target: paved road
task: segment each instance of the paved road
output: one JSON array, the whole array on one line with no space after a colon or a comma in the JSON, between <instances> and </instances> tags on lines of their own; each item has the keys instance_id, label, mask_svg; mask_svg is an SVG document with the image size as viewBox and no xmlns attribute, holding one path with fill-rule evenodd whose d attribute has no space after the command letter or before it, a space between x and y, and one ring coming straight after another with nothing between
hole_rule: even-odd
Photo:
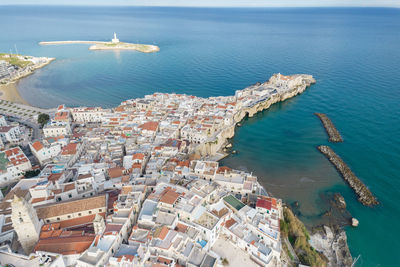
<instances>
[{"instance_id":1,"label":"paved road","mask_svg":"<svg viewBox=\"0 0 400 267\"><path fill-rule=\"evenodd\" d=\"M32 128L32 140L40 140L42 135L41 133L40 126L40 125L30 120L27 120L24 118L12 116L9 116L8 120L18 122L18 123L23 124L31 128Z\"/></svg>"}]
</instances>

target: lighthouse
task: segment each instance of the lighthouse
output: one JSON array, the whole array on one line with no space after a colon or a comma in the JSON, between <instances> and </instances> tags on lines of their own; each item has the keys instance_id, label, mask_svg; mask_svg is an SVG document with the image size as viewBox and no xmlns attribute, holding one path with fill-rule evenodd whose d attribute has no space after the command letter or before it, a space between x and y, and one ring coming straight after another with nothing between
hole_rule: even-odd
<instances>
[{"instance_id":1,"label":"lighthouse","mask_svg":"<svg viewBox=\"0 0 400 267\"><path fill-rule=\"evenodd\" d=\"M119 43L119 39L117 37L115 31L114 33L114 38L112 39L112 43Z\"/></svg>"}]
</instances>

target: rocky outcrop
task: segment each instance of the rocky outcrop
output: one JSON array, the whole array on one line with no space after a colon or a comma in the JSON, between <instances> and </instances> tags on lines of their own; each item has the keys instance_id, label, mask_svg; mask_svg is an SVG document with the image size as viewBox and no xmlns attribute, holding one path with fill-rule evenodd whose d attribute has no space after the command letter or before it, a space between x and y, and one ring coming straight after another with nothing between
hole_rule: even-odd
<instances>
[{"instance_id":1,"label":"rocky outcrop","mask_svg":"<svg viewBox=\"0 0 400 267\"><path fill-rule=\"evenodd\" d=\"M309 242L313 248L324 255L328 260L328 266L352 266L352 257L349 250L347 243L347 236L344 230L339 227L318 226L313 229L313 233L310 237Z\"/></svg>"},{"instance_id":2,"label":"rocky outcrop","mask_svg":"<svg viewBox=\"0 0 400 267\"><path fill-rule=\"evenodd\" d=\"M379 204L379 203L375 197L371 192L357 177L346 164L330 147L326 146L318 146L318 150L327 157L332 164L333 164L344 179L350 186L355 192L358 196L358 200L365 206L373 206Z\"/></svg>"},{"instance_id":3,"label":"rocky outcrop","mask_svg":"<svg viewBox=\"0 0 400 267\"><path fill-rule=\"evenodd\" d=\"M306 228L302 222L294 215L290 208L284 206L283 211L283 220L280 221L281 235L282 241L285 241L285 244L289 247L293 247L294 252L296 257L303 264L314 267L314 266L318 267L327 265L327 260L322 253L318 252L314 250L309 242L310 237L308 232ZM290 242L289 244L288 239Z\"/></svg>"},{"instance_id":4,"label":"rocky outcrop","mask_svg":"<svg viewBox=\"0 0 400 267\"><path fill-rule=\"evenodd\" d=\"M326 114L320 113L313 113L317 116L318 116L325 128L329 136L329 141L332 142L343 142L343 139L338 131L332 122L327 116Z\"/></svg>"}]
</instances>

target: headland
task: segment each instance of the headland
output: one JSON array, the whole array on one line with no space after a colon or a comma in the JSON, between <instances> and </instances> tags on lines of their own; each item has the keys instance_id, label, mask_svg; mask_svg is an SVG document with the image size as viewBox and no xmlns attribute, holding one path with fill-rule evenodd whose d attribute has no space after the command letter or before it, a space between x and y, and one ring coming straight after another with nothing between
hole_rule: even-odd
<instances>
[{"instance_id":1,"label":"headland","mask_svg":"<svg viewBox=\"0 0 400 267\"><path fill-rule=\"evenodd\" d=\"M18 103L27 104L27 103L20 95L18 91L16 86L16 82L22 78L27 76L33 73L34 71L47 65L56 58L26 56L22 55L12 54L0 53L0 99Z\"/></svg>"}]
</instances>

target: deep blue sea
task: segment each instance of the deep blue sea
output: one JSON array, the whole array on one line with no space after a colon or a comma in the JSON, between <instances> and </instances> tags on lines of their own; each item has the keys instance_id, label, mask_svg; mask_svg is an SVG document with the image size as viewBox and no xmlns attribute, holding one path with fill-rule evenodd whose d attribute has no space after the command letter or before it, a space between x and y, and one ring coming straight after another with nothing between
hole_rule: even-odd
<instances>
[{"instance_id":1,"label":"deep blue sea","mask_svg":"<svg viewBox=\"0 0 400 267\"><path fill-rule=\"evenodd\" d=\"M142 97L155 91L186 93L204 97L230 94L258 81L264 81L277 72L285 74L304 73L313 74L318 82L300 96L276 105L252 118L245 120L233 140L234 147L239 153L226 159L222 162L236 168L246 168L258 175L268 191L288 202L299 201L303 220L310 226L324 210L319 194L327 192L339 192L343 194L351 214L360 221L359 228L346 228L350 249L354 258L361 254L356 266L399 266L400 178L400 9L360 8L244 9L96 7L64 7L0 6L0 51L7 52L18 50L20 54L56 57L56 61L21 81L18 86L21 94L32 104L43 107L53 107L59 104L113 106L128 98ZM316 149L317 145L328 143L326 134L314 112L326 112L344 137L344 143L330 144L382 203L376 208L363 207L332 166ZM67 40L110 40L115 31L121 41L157 44L161 49L160 53L147 54L131 51L88 51L88 45L39 46L38 41Z\"/></svg>"}]
</instances>

